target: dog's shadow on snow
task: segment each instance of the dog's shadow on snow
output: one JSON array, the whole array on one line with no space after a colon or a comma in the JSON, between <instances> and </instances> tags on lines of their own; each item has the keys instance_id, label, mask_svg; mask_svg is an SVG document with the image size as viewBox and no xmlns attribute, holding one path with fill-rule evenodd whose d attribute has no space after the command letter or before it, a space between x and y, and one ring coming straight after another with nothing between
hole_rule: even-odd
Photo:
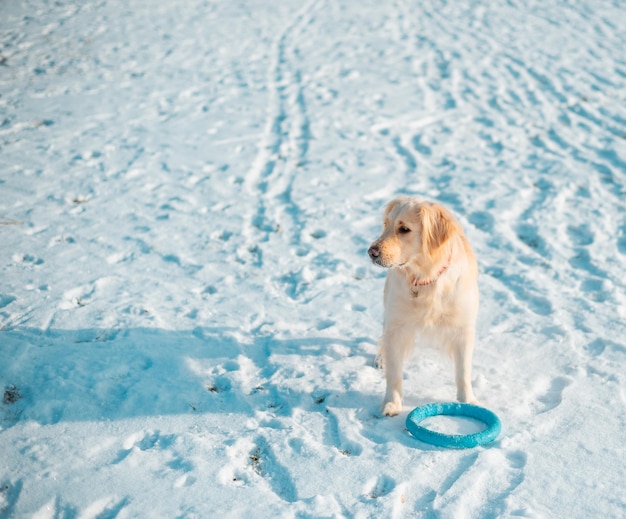
<instances>
[{"instance_id":1,"label":"dog's shadow on snow","mask_svg":"<svg viewBox=\"0 0 626 519\"><path fill-rule=\"evenodd\" d=\"M251 416L261 413L283 417L291 415L296 408L332 414L332 409L358 408L364 420L377 420L380 388L353 389L350 376L364 369L373 369L373 341L367 338L339 339L316 337L281 339L261 334L250 337L235 329L205 328L183 331L143 328L124 330L91 329L87 330L40 330L24 328L0 331L0 390L3 394L0 410L1 427L9 427L19 421L29 420L45 425L68 421L118 420L138 417L190 414L236 413Z\"/></svg>"}]
</instances>

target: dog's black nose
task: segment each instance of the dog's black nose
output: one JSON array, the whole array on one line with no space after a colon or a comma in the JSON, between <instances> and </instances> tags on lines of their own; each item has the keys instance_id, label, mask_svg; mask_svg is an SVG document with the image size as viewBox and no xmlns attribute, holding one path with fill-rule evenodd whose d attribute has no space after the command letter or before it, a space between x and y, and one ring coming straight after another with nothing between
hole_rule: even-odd
<instances>
[{"instance_id":1,"label":"dog's black nose","mask_svg":"<svg viewBox=\"0 0 626 519\"><path fill-rule=\"evenodd\" d=\"M369 254L370 258L375 259L379 257L380 255L380 250L378 246L374 245L370 247L368 251L368 256Z\"/></svg>"}]
</instances>

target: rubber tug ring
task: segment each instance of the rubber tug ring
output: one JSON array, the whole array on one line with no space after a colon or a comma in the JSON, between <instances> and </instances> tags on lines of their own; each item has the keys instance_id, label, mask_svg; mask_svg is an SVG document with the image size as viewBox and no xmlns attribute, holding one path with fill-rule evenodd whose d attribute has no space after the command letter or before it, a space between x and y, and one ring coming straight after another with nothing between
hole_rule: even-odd
<instances>
[{"instance_id":1,"label":"rubber tug ring","mask_svg":"<svg viewBox=\"0 0 626 519\"><path fill-rule=\"evenodd\" d=\"M441 447L455 449L471 448L492 442L497 438L501 430L501 423L498 417L491 411L485 408L470 404L453 402L447 403L435 403L417 407L408 414L406 421L406 427L411 434L420 441ZM450 435L437 432L418 425L422 421L427 418L440 415L451 416L457 416L474 419L485 424L486 428L480 432L464 435Z\"/></svg>"}]
</instances>

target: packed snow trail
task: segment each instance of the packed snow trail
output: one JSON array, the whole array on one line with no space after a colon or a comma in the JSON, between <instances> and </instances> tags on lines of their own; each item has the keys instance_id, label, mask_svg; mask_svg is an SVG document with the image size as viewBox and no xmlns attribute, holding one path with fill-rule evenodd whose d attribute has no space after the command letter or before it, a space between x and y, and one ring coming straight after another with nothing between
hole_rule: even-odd
<instances>
[{"instance_id":1,"label":"packed snow trail","mask_svg":"<svg viewBox=\"0 0 626 519\"><path fill-rule=\"evenodd\" d=\"M145 517L350 517L619 517L624 515L626 301L626 10L621 2L326 1L236 2L193 1L181 3L32 0L0 3L0 392L0 517ZM441 450L416 442L403 427L412 406L454 398L452 366L436 352L420 348L405 375L406 412L390 420L379 416L385 381L374 363L381 328L383 272L371 266L365 251L378 232L384 203L398 194L418 195L445 203L461 219L480 264L481 309L474 367L476 396L502 419L503 432L495 444L463 452Z\"/></svg>"}]
</instances>

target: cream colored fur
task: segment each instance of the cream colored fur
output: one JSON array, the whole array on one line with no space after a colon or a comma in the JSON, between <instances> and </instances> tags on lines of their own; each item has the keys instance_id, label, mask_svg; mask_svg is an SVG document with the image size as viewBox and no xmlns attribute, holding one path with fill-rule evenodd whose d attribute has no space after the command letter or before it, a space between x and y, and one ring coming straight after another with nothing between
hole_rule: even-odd
<instances>
[{"instance_id":1,"label":"cream colored fur","mask_svg":"<svg viewBox=\"0 0 626 519\"><path fill-rule=\"evenodd\" d=\"M449 353L454 361L458 401L476 403L471 384L471 367L475 338L475 326L479 303L476 259L461 226L447 209L438 204L408 197L401 197L390 202L385 209L382 235L372 244L368 252L374 263L389 269L384 290L384 320L380 354L386 377L387 387L382 409L383 415L394 416L402 411L402 388L403 364L411 352L417 335L421 341L432 343Z\"/></svg>"}]
</instances>

